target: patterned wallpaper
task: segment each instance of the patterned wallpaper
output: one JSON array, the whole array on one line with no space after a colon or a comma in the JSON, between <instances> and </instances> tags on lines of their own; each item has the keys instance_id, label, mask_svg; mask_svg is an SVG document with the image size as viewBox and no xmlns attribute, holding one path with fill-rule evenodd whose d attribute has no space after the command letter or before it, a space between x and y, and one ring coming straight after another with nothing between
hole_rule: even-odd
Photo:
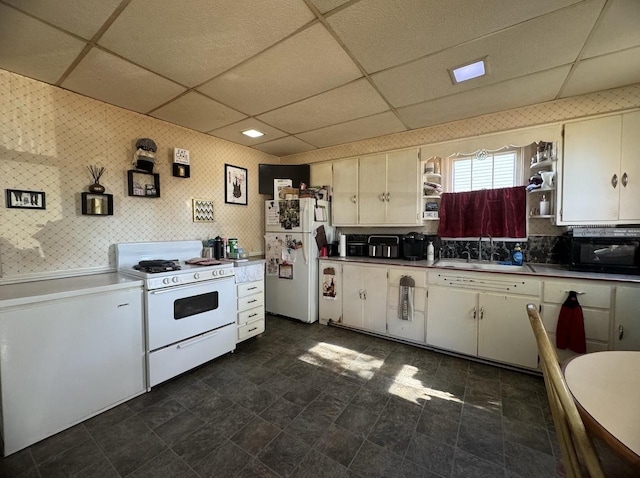
<instances>
[{"instance_id":1,"label":"patterned wallpaper","mask_svg":"<svg viewBox=\"0 0 640 478\"><path fill-rule=\"evenodd\" d=\"M279 163L277 157L100 102L0 69L0 189L20 189L45 191L47 210L0 209L0 283L109 270L115 266L114 243L161 240L206 239L218 235L237 238L248 252L260 253L263 249L263 196L258 195L258 163ZM280 159L291 164L309 163L396 149L633 108L640 106L640 84L416 130L318 150ZM140 198L127 196L126 170L130 169L136 139L150 137L157 143L156 170L160 175L161 198ZM114 215L105 217L82 216L80 212L80 194L92 183L87 165L106 166L101 182L114 197ZM248 168L248 206L224 204L223 168L225 163ZM171 172L173 147L190 150L191 179L174 178ZM215 223L193 223L191 204L193 198L213 200ZM558 235L562 230L543 220L534 220L529 231L535 235ZM425 233L434 233L438 223L434 222L422 228Z\"/></svg>"},{"instance_id":2,"label":"patterned wallpaper","mask_svg":"<svg viewBox=\"0 0 640 478\"><path fill-rule=\"evenodd\" d=\"M250 252L261 253L263 249L263 196L258 195L258 163L279 163L277 157L100 102L5 71L0 69L0 188L3 198L0 216L0 283L105 270L115 267L114 243L124 242L207 239L218 235L238 238L240 245ZM158 146L155 172L160 174L161 198L128 197L126 171L131 168L136 139L152 138ZM87 165L106 166L101 182L114 197L114 216L81 216L80 195L92 182ZM224 163L248 168L248 206L224 204ZM45 191L47 210L8 209L4 205L6 188ZM172 177L173 147L190 150L191 178ZM192 222L192 198L214 200L214 223Z\"/></svg>"}]
</instances>

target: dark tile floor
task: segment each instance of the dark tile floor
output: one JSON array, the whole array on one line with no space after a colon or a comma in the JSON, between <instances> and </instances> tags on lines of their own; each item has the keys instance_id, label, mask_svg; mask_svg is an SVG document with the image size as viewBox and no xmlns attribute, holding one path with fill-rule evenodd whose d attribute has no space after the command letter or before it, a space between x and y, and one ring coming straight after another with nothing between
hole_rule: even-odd
<instances>
[{"instance_id":1,"label":"dark tile floor","mask_svg":"<svg viewBox=\"0 0 640 478\"><path fill-rule=\"evenodd\" d=\"M0 476L53 478L58 477L342 477L549 477L564 476L542 379L341 329L268 316L265 334L240 344L235 353L227 355L160 386L143 395L0 461Z\"/></svg>"}]
</instances>

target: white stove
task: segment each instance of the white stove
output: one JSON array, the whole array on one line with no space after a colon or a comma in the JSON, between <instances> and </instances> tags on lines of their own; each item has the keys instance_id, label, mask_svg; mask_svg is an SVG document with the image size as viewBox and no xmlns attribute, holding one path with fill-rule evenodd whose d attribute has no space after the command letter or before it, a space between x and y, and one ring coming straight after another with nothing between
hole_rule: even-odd
<instances>
[{"instance_id":1,"label":"white stove","mask_svg":"<svg viewBox=\"0 0 640 478\"><path fill-rule=\"evenodd\" d=\"M154 386L199 365L235 349L237 333L236 318L236 293L233 264L213 261L207 265L194 265L185 262L200 257L202 246L201 241L169 241L165 242L125 243L116 245L116 260L118 272L133 277L143 279L144 285L148 383L148 389ZM149 272L133 268L143 261L172 261L180 269L158 272Z\"/></svg>"}]
</instances>

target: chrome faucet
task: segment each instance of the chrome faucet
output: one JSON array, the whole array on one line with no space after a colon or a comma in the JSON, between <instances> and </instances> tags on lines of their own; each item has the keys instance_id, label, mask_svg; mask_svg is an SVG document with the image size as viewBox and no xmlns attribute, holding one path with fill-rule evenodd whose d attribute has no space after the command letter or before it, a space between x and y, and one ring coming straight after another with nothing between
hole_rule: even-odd
<instances>
[{"instance_id":1,"label":"chrome faucet","mask_svg":"<svg viewBox=\"0 0 640 478\"><path fill-rule=\"evenodd\" d=\"M466 253L466 262L470 262L470 251L468 250L466 250L461 253L464 256Z\"/></svg>"}]
</instances>

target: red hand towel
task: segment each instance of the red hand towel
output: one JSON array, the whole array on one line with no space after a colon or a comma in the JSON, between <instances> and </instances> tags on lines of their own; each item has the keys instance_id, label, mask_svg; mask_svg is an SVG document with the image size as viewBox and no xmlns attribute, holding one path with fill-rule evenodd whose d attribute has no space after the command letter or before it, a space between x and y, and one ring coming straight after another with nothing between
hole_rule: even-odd
<instances>
[{"instance_id":1,"label":"red hand towel","mask_svg":"<svg viewBox=\"0 0 640 478\"><path fill-rule=\"evenodd\" d=\"M577 299L577 293L571 290L567 299L563 304L560 311L557 324L556 335L556 344L558 348L563 349L568 348L577 353L586 353L586 340L585 335L583 313Z\"/></svg>"}]
</instances>

